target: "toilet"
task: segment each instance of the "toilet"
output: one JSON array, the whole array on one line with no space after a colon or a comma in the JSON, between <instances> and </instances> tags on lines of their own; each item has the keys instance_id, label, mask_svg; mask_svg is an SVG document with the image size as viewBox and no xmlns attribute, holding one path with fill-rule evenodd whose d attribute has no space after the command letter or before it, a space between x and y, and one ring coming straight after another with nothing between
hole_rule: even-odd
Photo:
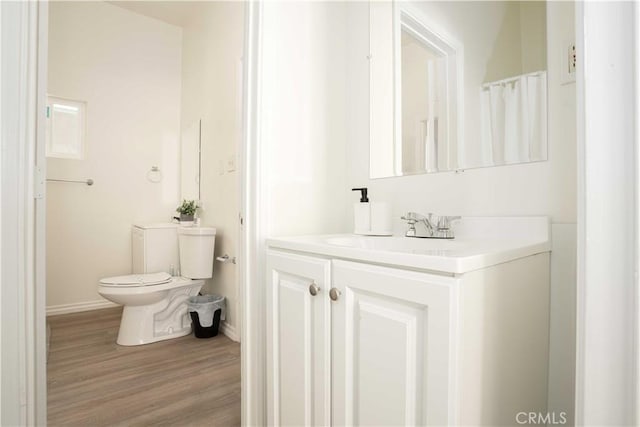
<instances>
[{"instance_id":1,"label":"toilet","mask_svg":"<svg viewBox=\"0 0 640 427\"><path fill-rule=\"evenodd\" d=\"M186 303L189 297L197 295L204 284L204 280L212 277L216 228L206 227L183 227L170 223L162 224L141 224L132 226L132 256L133 274L124 276L111 277L100 280L98 291L101 296L113 302L124 306L117 340L117 344L125 346L141 345L184 336L191 333L191 320L188 315Z\"/></svg>"}]
</instances>

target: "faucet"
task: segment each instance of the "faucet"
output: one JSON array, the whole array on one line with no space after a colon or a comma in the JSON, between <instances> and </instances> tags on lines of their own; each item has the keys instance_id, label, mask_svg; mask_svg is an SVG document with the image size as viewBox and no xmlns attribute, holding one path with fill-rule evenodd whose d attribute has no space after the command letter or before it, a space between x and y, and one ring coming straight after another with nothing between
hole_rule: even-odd
<instances>
[{"instance_id":1,"label":"faucet","mask_svg":"<svg viewBox=\"0 0 640 427\"><path fill-rule=\"evenodd\" d=\"M426 238L449 239L454 239L455 237L451 224L452 221L461 219L461 216L438 216L430 213L426 216L413 212L409 212L400 218L407 221L409 228L405 234L406 237ZM422 223L424 230L418 230L415 225Z\"/></svg>"}]
</instances>

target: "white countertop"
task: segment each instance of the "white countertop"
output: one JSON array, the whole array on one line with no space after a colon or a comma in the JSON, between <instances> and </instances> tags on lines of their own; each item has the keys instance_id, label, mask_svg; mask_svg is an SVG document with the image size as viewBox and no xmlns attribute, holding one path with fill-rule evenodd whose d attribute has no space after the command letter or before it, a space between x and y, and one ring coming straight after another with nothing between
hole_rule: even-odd
<instances>
[{"instance_id":1,"label":"white countertop","mask_svg":"<svg viewBox=\"0 0 640 427\"><path fill-rule=\"evenodd\" d=\"M398 236L383 237L348 234L319 235L277 238L267 239L267 247L320 255L330 257L430 271L447 274L461 274L536 254L550 251L549 224L547 217L466 217L453 227L456 233L456 239L429 239Z\"/></svg>"}]
</instances>

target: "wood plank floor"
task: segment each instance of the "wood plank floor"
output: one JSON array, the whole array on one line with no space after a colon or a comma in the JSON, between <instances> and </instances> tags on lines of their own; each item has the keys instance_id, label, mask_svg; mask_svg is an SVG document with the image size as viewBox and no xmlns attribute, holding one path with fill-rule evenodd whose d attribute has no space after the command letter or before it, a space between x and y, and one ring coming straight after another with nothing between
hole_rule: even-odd
<instances>
[{"instance_id":1,"label":"wood plank floor","mask_svg":"<svg viewBox=\"0 0 640 427\"><path fill-rule=\"evenodd\" d=\"M141 346L129 347L118 346L115 342L118 330L121 312L120 307L94 311L49 317L51 336L48 364L48 425L56 426L235 426L240 424L240 346L223 335L208 339L199 339L189 336Z\"/></svg>"}]
</instances>

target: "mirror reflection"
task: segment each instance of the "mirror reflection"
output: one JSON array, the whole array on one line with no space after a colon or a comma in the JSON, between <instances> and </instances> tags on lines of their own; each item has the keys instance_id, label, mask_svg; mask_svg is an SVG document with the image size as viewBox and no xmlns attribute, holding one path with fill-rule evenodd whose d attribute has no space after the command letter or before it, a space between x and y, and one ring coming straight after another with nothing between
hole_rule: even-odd
<instances>
[{"instance_id":1,"label":"mirror reflection","mask_svg":"<svg viewBox=\"0 0 640 427\"><path fill-rule=\"evenodd\" d=\"M546 2L422 2L370 3L370 176L374 178L541 161L547 159L547 91Z\"/></svg>"}]
</instances>

